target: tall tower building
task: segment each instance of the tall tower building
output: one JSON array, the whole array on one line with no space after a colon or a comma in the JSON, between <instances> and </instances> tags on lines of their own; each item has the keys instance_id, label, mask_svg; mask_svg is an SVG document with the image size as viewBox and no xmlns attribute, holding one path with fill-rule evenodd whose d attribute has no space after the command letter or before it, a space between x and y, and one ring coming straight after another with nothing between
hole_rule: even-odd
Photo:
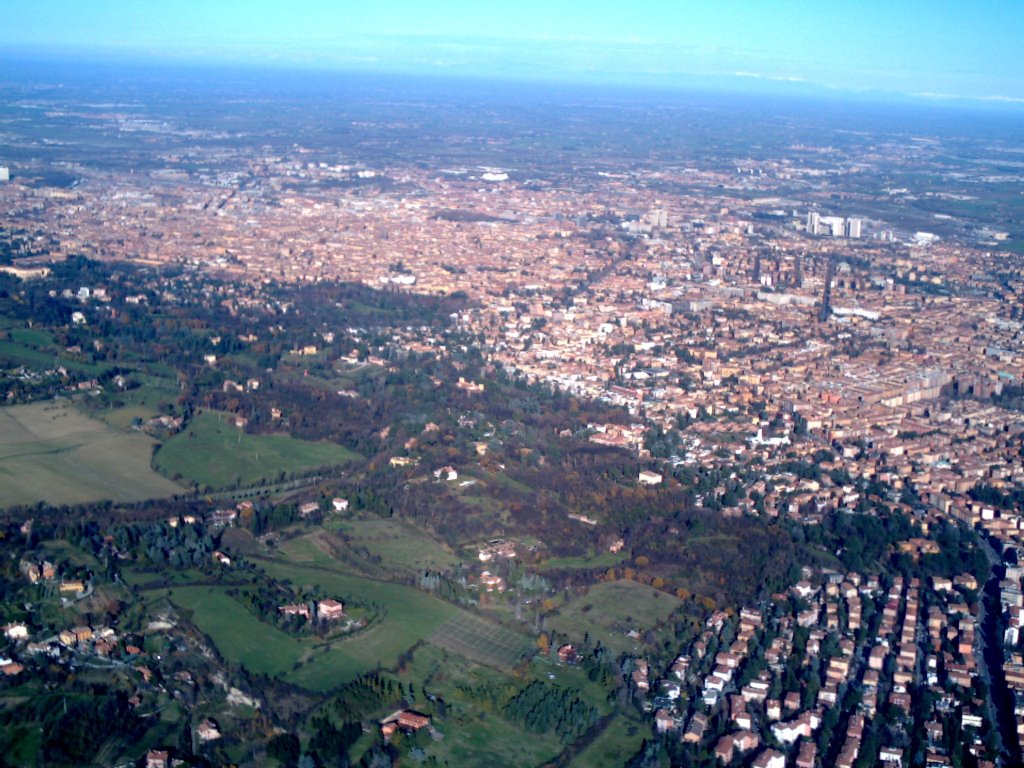
<instances>
[{"instance_id":1,"label":"tall tower building","mask_svg":"<svg viewBox=\"0 0 1024 768\"><path fill-rule=\"evenodd\" d=\"M10 177L9 167L0 166L0 182L4 182L9 181Z\"/></svg>"},{"instance_id":2,"label":"tall tower building","mask_svg":"<svg viewBox=\"0 0 1024 768\"><path fill-rule=\"evenodd\" d=\"M808 234L816 235L819 234L820 216L818 212L812 211L808 213L806 226L806 230Z\"/></svg>"},{"instance_id":3,"label":"tall tower building","mask_svg":"<svg viewBox=\"0 0 1024 768\"><path fill-rule=\"evenodd\" d=\"M862 223L860 219L856 218L847 218L845 225L845 236L848 238L861 238L861 227Z\"/></svg>"}]
</instances>

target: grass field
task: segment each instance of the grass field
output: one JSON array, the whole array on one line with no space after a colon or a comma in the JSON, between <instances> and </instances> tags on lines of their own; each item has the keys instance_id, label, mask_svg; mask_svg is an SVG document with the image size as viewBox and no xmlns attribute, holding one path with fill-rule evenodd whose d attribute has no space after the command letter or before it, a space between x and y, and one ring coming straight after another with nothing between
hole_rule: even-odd
<instances>
[{"instance_id":1,"label":"grass field","mask_svg":"<svg viewBox=\"0 0 1024 768\"><path fill-rule=\"evenodd\" d=\"M197 415L185 430L167 441L154 457L154 467L169 477L180 476L184 482L215 488L254 484L262 480L275 480L279 474L306 471L319 467L341 465L358 458L358 454L336 444L306 442L282 435L250 435L226 422L223 414L208 411Z\"/></svg>"},{"instance_id":2,"label":"grass field","mask_svg":"<svg viewBox=\"0 0 1024 768\"><path fill-rule=\"evenodd\" d=\"M591 640L598 640L614 650L624 652L634 648L636 642L624 634L629 631L635 629L641 632L652 627L669 616L682 603L676 597L636 582L622 581L596 584L584 596L578 597L560 608L555 615L549 618L549 624L553 629L580 640L588 632Z\"/></svg>"},{"instance_id":3,"label":"grass field","mask_svg":"<svg viewBox=\"0 0 1024 768\"><path fill-rule=\"evenodd\" d=\"M446 545L413 526L400 520L378 518L344 520L326 527L344 534L354 546L366 548L370 553L380 556L387 564L406 570L447 570L457 565L459 560Z\"/></svg>"},{"instance_id":4,"label":"grass field","mask_svg":"<svg viewBox=\"0 0 1024 768\"><path fill-rule=\"evenodd\" d=\"M430 635L460 611L455 607L414 588L329 570L322 567L310 567L282 562L261 560L259 564L271 576L302 586L315 586L356 602L373 603L382 615L371 626L351 638L333 641L327 650L318 650L297 670L290 672L285 676L288 681L315 691L327 690L381 664L386 667L394 666L399 655Z\"/></svg>"},{"instance_id":5,"label":"grass field","mask_svg":"<svg viewBox=\"0 0 1024 768\"><path fill-rule=\"evenodd\" d=\"M101 398L90 401L89 414L106 422L119 429L126 430L130 428L134 419L147 420L159 415L161 411L161 404L173 403L178 396L177 385L173 380L144 375L139 377L144 385L124 392L104 392ZM110 407L113 402L117 402L117 407Z\"/></svg>"},{"instance_id":6,"label":"grass field","mask_svg":"<svg viewBox=\"0 0 1024 768\"><path fill-rule=\"evenodd\" d=\"M7 365L22 366L42 370L50 370L62 366L68 370L94 375L107 370L108 366L85 363L74 360L65 355L61 355L44 349L38 349L33 346L9 340L0 340L0 368ZM12 335L18 332L12 330Z\"/></svg>"},{"instance_id":7,"label":"grass field","mask_svg":"<svg viewBox=\"0 0 1024 768\"><path fill-rule=\"evenodd\" d=\"M592 554L587 556L550 558L540 563L539 568L543 570L550 569L577 569L609 568L619 564L628 557L628 553L624 551L616 553L606 551L598 554Z\"/></svg>"},{"instance_id":8,"label":"grass field","mask_svg":"<svg viewBox=\"0 0 1024 768\"><path fill-rule=\"evenodd\" d=\"M557 756L562 747L554 733L530 733L520 726L503 718L491 707L482 707L469 691L511 691L526 683L495 670L455 656L429 643L417 648L411 663L399 679L413 684L417 691L424 689L444 699L447 705L447 716L435 725L444 736L443 740L429 743L425 748L426 754L449 766L483 766L494 768L543 765ZM418 699L413 706L422 704Z\"/></svg>"},{"instance_id":9,"label":"grass field","mask_svg":"<svg viewBox=\"0 0 1024 768\"><path fill-rule=\"evenodd\" d=\"M193 612L192 621L213 640L222 656L230 660L240 662L250 671L271 675L287 672L307 651L300 639L294 638L272 626L261 622L243 606L226 594L224 588L203 586L185 586L170 589L171 600L176 604Z\"/></svg>"},{"instance_id":10,"label":"grass field","mask_svg":"<svg viewBox=\"0 0 1024 768\"><path fill-rule=\"evenodd\" d=\"M66 402L43 402L29 405L0 408L0 507L44 501L54 505L83 503L100 500L127 501L167 497L184 492L185 489L153 471L149 463L155 441L141 434L125 434L83 414Z\"/></svg>"},{"instance_id":11,"label":"grass field","mask_svg":"<svg viewBox=\"0 0 1024 768\"><path fill-rule=\"evenodd\" d=\"M618 715L611 720L599 736L570 763L571 768L618 768L626 763L639 750L650 731L650 726L638 722L623 715Z\"/></svg>"},{"instance_id":12,"label":"grass field","mask_svg":"<svg viewBox=\"0 0 1024 768\"><path fill-rule=\"evenodd\" d=\"M499 625L468 613L459 613L436 630L428 639L431 643L452 653L495 668L504 669L513 667L528 654L536 650L530 638Z\"/></svg>"}]
</instances>

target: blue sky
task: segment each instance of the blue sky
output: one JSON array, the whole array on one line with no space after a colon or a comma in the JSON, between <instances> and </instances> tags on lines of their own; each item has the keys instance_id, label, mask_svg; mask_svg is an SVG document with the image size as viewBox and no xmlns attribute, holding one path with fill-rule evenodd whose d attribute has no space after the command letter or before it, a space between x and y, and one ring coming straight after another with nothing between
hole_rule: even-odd
<instances>
[{"instance_id":1,"label":"blue sky","mask_svg":"<svg viewBox=\"0 0 1024 768\"><path fill-rule=\"evenodd\" d=\"M1020 0L861 0L857 2L790 0L679 0L672 2L609 2L605 0L474 0L334 0L16 0L3 9L4 40L8 50L107 54L272 65L535 79L605 81L643 85L693 84L701 80L801 87L1024 102L1024 2Z\"/></svg>"}]
</instances>

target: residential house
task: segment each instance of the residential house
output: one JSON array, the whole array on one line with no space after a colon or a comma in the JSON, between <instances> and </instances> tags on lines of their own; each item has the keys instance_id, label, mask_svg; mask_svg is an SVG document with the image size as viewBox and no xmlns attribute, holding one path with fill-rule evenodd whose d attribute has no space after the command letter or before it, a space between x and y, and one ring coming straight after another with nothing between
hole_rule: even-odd
<instances>
[{"instance_id":1,"label":"residential house","mask_svg":"<svg viewBox=\"0 0 1024 768\"><path fill-rule=\"evenodd\" d=\"M197 728L196 732L200 742L205 743L220 739L222 736L218 725L214 720L207 718L202 721Z\"/></svg>"},{"instance_id":2,"label":"residential house","mask_svg":"<svg viewBox=\"0 0 1024 768\"><path fill-rule=\"evenodd\" d=\"M318 617L330 621L337 620L344 617L344 604L332 598L328 598L318 602L317 613Z\"/></svg>"}]
</instances>

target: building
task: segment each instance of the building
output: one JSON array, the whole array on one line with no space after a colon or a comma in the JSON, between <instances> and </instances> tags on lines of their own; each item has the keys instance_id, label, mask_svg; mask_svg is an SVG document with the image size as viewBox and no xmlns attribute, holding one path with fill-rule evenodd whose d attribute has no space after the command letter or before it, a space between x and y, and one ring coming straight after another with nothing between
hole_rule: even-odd
<instances>
[{"instance_id":1,"label":"building","mask_svg":"<svg viewBox=\"0 0 1024 768\"><path fill-rule=\"evenodd\" d=\"M785 755L771 748L765 750L756 757L752 764L753 768L785 768L786 763L786 759Z\"/></svg>"},{"instance_id":2,"label":"building","mask_svg":"<svg viewBox=\"0 0 1024 768\"><path fill-rule=\"evenodd\" d=\"M415 732L430 725L430 717L412 710L402 710L389 716L380 723L382 734L386 743L394 733L399 730L406 732Z\"/></svg>"},{"instance_id":3,"label":"building","mask_svg":"<svg viewBox=\"0 0 1024 768\"><path fill-rule=\"evenodd\" d=\"M319 601L318 608L318 617L330 621L340 619L344 617L344 603L330 598Z\"/></svg>"},{"instance_id":4,"label":"building","mask_svg":"<svg viewBox=\"0 0 1024 768\"><path fill-rule=\"evenodd\" d=\"M214 720L207 718L202 721L197 728L196 732L200 742L205 743L219 739L222 737L218 724Z\"/></svg>"},{"instance_id":5,"label":"building","mask_svg":"<svg viewBox=\"0 0 1024 768\"><path fill-rule=\"evenodd\" d=\"M658 473L649 471L640 471L638 478L638 482L643 485L656 485L661 483L663 479L662 475Z\"/></svg>"},{"instance_id":6,"label":"building","mask_svg":"<svg viewBox=\"0 0 1024 768\"><path fill-rule=\"evenodd\" d=\"M5 635L12 640L26 640L28 637L28 630L25 624L20 622L8 624L4 629Z\"/></svg>"},{"instance_id":7,"label":"building","mask_svg":"<svg viewBox=\"0 0 1024 768\"><path fill-rule=\"evenodd\" d=\"M861 238L861 231L862 223L860 219L856 218L847 218L845 226L845 236L848 238Z\"/></svg>"},{"instance_id":8,"label":"building","mask_svg":"<svg viewBox=\"0 0 1024 768\"><path fill-rule=\"evenodd\" d=\"M311 612L308 604L289 604L285 605L279 606L278 610L286 616L300 615L306 618L307 620L311 618Z\"/></svg>"},{"instance_id":9,"label":"building","mask_svg":"<svg viewBox=\"0 0 1024 768\"><path fill-rule=\"evenodd\" d=\"M0 166L0 182L5 182L10 180L10 172L8 167Z\"/></svg>"}]
</instances>

